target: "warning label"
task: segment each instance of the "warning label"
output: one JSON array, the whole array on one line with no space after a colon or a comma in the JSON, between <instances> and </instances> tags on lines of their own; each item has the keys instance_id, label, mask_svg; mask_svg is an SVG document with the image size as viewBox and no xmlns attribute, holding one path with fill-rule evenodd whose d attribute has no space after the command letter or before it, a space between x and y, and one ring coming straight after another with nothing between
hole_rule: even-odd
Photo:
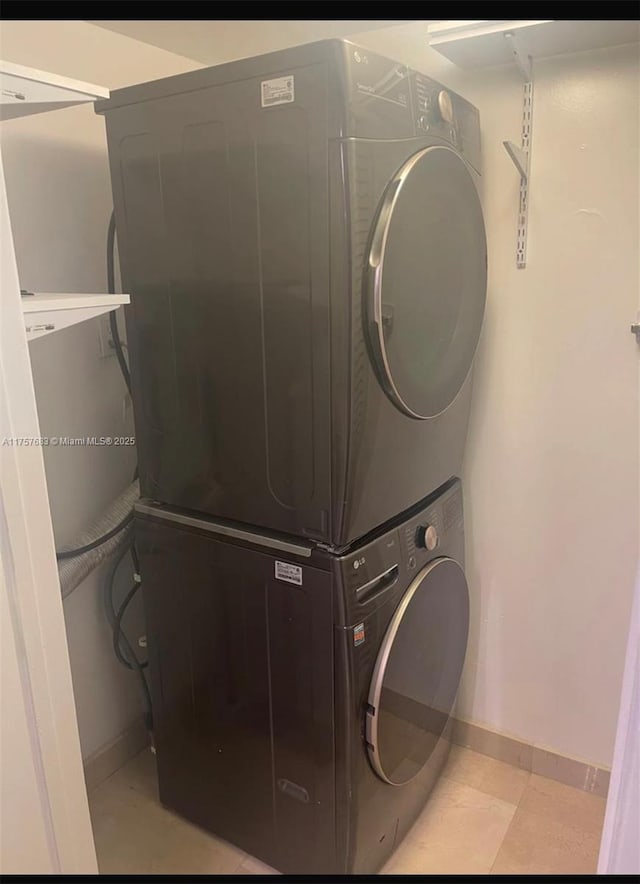
<instances>
[{"instance_id":1,"label":"warning label","mask_svg":"<svg viewBox=\"0 0 640 884\"><path fill-rule=\"evenodd\" d=\"M364 621L353 628L354 646L357 646L365 642L365 630Z\"/></svg>"},{"instance_id":2,"label":"warning label","mask_svg":"<svg viewBox=\"0 0 640 884\"><path fill-rule=\"evenodd\" d=\"M298 585L302 585L302 568L296 565L280 561L275 561L275 575L276 579L286 581Z\"/></svg>"},{"instance_id":3,"label":"warning label","mask_svg":"<svg viewBox=\"0 0 640 884\"><path fill-rule=\"evenodd\" d=\"M294 101L294 76L289 76L272 79L261 82L261 103L262 107L269 107L281 104L290 103Z\"/></svg>"}]
</instances>

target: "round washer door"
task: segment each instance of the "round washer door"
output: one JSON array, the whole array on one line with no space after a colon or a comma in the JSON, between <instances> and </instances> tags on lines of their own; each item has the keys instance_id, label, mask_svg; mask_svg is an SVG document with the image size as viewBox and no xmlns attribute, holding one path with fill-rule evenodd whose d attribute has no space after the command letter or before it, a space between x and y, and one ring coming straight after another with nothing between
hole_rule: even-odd
<instances>
[{"instance_id":1,"label":"round washer door","mask_svg":"<svg viewBox=\"0 0 640 884\"><path fill-rule=\"evenodd\" d=\"M365 276L365 294L368 335L377 374L387 395L400 410L413 418L426 419L442 413L455 398L469 373L479 338L486 298L487 256L485 230L479 197L473 179L464 161L452 148L434 145L416 153L400 168L385 190L371 236Z\"/></svg>"},{"instance_id":2,"label":"round washer door","mask_svg":"<svg viewBox=\"0 0 640 884\"><path fill-rule=\"evenodd\" d=\"M366 727L369 758L377 774L391 785L402 785L413 779L427 763L443 732L453 708L465 658L469 620L469 593L463 569L455 560L444 557L433 561L420 572L407 590L393 616L381 645L369 691Z\"/></svg>"}]
</instances>

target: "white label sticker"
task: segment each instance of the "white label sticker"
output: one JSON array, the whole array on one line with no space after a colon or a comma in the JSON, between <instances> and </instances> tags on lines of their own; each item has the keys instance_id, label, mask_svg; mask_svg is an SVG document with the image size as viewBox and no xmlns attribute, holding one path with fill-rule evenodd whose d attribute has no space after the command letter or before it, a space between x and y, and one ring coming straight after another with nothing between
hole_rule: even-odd
<instances>
[{"instance_id":1,"label":"white label sticker","mask_svg":"<svg viewBox=\"0 0 640 884\"><path fill-rule=\"evenodd\" d=\"M276 579L283 580L298 585L302 585L302 567L281 561L275 561L275 575Z\"/></svg>"},{"instance_id":2,"label":"white label sticker","mask_svg":"<svg viewBox=\"0 0 640 884\"><path fill-rule=\"evenodd\" d=\"M261 103L262 107L269 107L294 101L294 77L291 75L261 82Z\"/></svg>"}]
</instances>

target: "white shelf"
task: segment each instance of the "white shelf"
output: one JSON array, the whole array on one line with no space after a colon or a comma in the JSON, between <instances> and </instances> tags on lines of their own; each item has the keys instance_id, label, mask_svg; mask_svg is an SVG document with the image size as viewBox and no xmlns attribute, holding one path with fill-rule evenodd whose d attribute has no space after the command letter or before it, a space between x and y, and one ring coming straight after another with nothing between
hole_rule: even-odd
<instances>
[{"instance_id":1,"label":"white shelf","mask_svg":"<svg viewBox=\"0 0 640 884\"><path fill-rule=\"evenodd\" d=\"M128 294L77 294L37 293L37 294L21 296L22 308L28 342L53 332L111 311L131 301Z\"/></svg>"},{"instance_id":2,"label":"white shelf","mask_svg":"<svg viewBox=\"0 0 640 884\"><path fill-rule=\"evenodd\" d=\"M0 61L0 120L8 119L68 107L109 97L109 90L92 84L68 78L5 61Z\"/></svg>"},{"instance_id":3,"label":"white shelf","mask_svg":"<svg viewBox=\"0 0 640 884\"><path fill-rule=\"evenodd\" d=\"M513 53L508 41L504 37L505 33L512 32L522 40L528 54L535 59L545 57L638 42L640 38L640 23L636 21L566 21L537 20L533 21L443 21L428 25L429 45L462 68L469 68L500 65L514 62Z\"/></svg>"}]
</instances>

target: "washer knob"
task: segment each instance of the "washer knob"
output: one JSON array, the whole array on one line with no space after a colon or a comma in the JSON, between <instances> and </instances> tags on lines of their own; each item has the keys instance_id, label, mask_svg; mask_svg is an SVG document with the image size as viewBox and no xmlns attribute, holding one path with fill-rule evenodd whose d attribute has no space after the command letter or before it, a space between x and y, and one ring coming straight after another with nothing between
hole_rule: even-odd
<instances>
[{"instance_id":1,"label":"washer knob","mask_svg":"<svg viewBox=\"0 0 640 884\"><path fill-rule=\"evenodd\" d=\"M418 528L416 541L418 545L430 551L435 549L439 540L436 528L432 525L425 526L421 526Z\"/></svg>"},{"instance_id":2,"label":"washer knob","mask_svg":"<svg viewBox=\"0 0 640 884\"><path fill-rule=\"evenodd\" d=\"M453 124L454 115L453 106L450 94L445 90L441 90L438 94L437 100L438 108L441 119L450 124Z\"/></svg>"}]
</instances>

